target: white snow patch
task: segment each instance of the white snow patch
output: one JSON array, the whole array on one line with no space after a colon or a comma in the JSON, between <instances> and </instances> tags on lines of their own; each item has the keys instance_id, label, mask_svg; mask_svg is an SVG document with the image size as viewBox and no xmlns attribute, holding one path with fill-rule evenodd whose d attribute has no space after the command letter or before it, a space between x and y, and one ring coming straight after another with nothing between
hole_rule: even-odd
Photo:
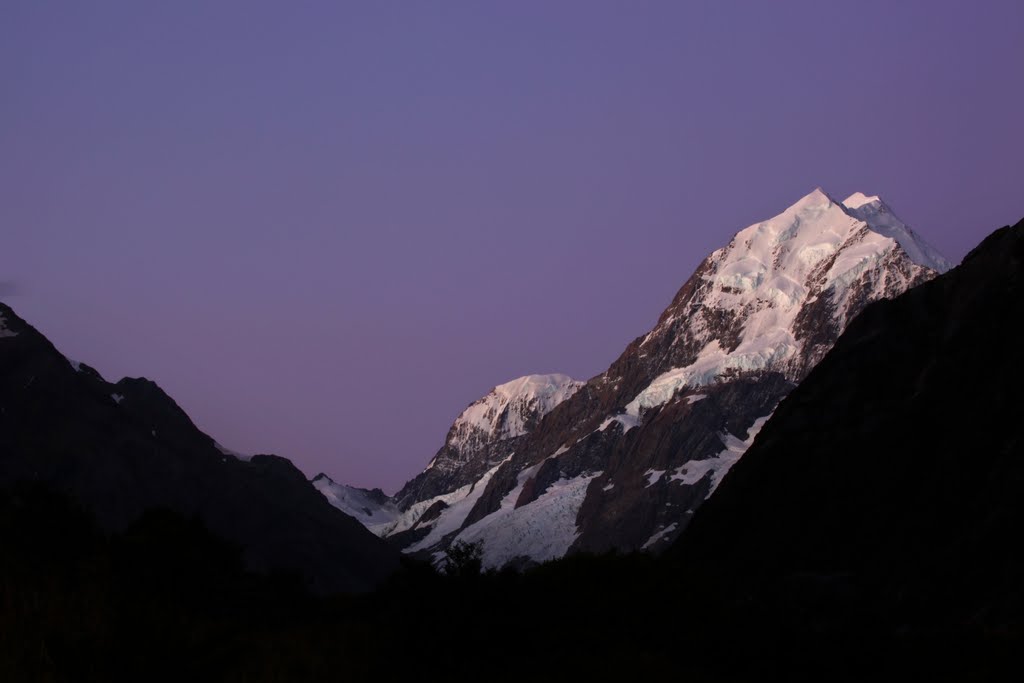
<instances>
[{"instance_id":1,"label":"white snow patch","mask_svg":"<svg viewBox=\"0 0 1024 683\"><path fill-rule=\"evenodd\" d=\"M472 509L483 493L489 481L500 465L485 473L473 486L472 490L459 499L452 502L444 509L433 523L427 536L415 543L402 550L406 553L410 553L429 548L442 541L444 537L456 531L460 528Z\"/></svg>"},{"instance_id":2,"label":"white snow patch","mask_svg":"<svg viewBox=\"0 0 1024 683\"><path fill-rule=\"evenodd\" d=\"M624 433L639 425L639 419L637 415L626 413L609 417L602 422L597 431L603 431L616 422L621 425Z\"/></svg>"},{"instance_id":3,"label":"white snow patch","mask_svg":"<svg viewBox=\"0 0 1024 683\"><path fill-rule=\"evenodd\" d=\"M670 476L669 481L678 481L687 485L694 485L701 481L710 473L711 477L711 485L708 496L714 492L728 471L740 458L750 446L761 429L772 414L757 419L748 430L746 438L742 440L726 431L719 434L726 448L716 456L705 460L691 460L680 467Z\"/></svg>"},{"instance_id":4,"label":"white snow patch","mask_svg":"<svg viewBox=\"0 0 1024 683\"><path fill-rule=\"evenodd\" d=\"M499 468L512 457L511 453L507 458L486 472L476 481L450 492L413 504L392 521L370 530L379 536L386 537L409 529L416 525L423 513L438 501L444 502L448 507L441 512L440 516L429 524L432 528L431 535L439 528L450 528L449 532L459 528L472 507L482 494L490 479ZM432 536L428 537L406 549L402 552L410 552L429 546L422 543ZM468 500L468 507L459 503ZM439 538L431 542L438 542Z\"/></svg>"},{"instance_id":5,"label":"white snow patch","mask_svg":"<svg viewBox=\"0 0 1024 683\"><path fill-rule=\"evenodd\" d=\"M455 540L466 542L483 542L483 564L485 568L500 568L515 558L526 556L539 563L563 556L579 535L576 525L576 518L590 482L602 473L597 472L555 482L540 496L529 504L513 509L521 487L530 476L522 477L520 486L504 498L498 510L460 532Z\"/></svg>"},{"instance_id":6,"label":"white snow patch","mask_svg":"<svg viewBox=\"0 0 1024 683\"><path fill-rule=\"evenodd\" d=\"M641 550L644 550L656 544L663 538L674 531L678 524L674 522L657 531L641 546Z\"/></svg>"},{"instance_id":7,"label":"white snow patch","mask_svg":"<svg viewBox=\"0 0 1024 683\"><path fill-rule=\"evenodd\" d=\"M841 203L849 209L856 209L866 204L880 201L879 196L868 196L863 193L858 191L849 196Z\"/></svg>"},{"instance_id":8,"label":"white snow patch","mask_svg":"<svg viewBox=\"0 0 1024 683\"><path fill-rule=\"evenodd\" d=\"M781 340L778 346L772 346L765 338L754 338L744 348L743 344L731 355L723 350L716 339L707 344L692 364L666 372L656 378L625 407L627 415L637 417L642 410L667 403L679 392L686 388L704 386L711 383L727 369L757 370L767 367L771 361L780 355L784 357L792 354L796 349L786 342L792 339L791 334L788 339Z\"/></svg>"},{"instance_id":9,"label":"white snow patch","mask_svg":"<svg viewBox=\"0 0 1024 683\"><path fill-rule=\"evenodd\" d=\"M654 470L652 469L645 472L645 476L647 477L648 481L645 488L652 486L658 482L662 477L665 474L666 470Z\"/></svg>"},{"instance_id":10,"label":"white snow patch","mask_svg":"<svg viewBox=\"0 0 1024 683\"><path fill-rule=\"evenodd\" d=\"M112 395L111 393L111 398L116 402L114 403L119 404L124 400L125 396L121 394L117 393L113 393Z\"/></svg>"},{"instance_id":11,"label":"white snow patch","mask_svg":"<svg viewBox=\"0 0 1024 683\"><path fill-rule=\"evenodd\" d=\"M313 486L327 499L330 504L359 521L372 532L397 518L401 511L389 500L383 503L373 499L369 491L337 483L323 475L312 482Z\"/></svg>"}]
</instances>

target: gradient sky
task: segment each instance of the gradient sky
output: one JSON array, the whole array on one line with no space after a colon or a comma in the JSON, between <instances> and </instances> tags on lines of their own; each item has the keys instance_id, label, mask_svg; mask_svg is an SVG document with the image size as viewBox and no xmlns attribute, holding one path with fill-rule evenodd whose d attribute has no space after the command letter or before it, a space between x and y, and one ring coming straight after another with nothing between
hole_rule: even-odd
<instances>
[{"instance_id":1,"label":"gradient sky","mask_svg":"<svg viewBox=\"0 0 1024 683\"><path fill-rule=\"evenodd\" d=\"M68 355L96 366L109 379L143 375L157 380L205 430L231 449L287 455L310 475L323 470L337 480L392 491L429 461L457 413L495 384L532 372L563 372L585 379L603 370L631 339L647 330L702 257L744 226L773 215L818 185L840 198L855 190L881 194L901 217L956 262L989 231L1024 217L1024 2L521 2L56 2L6 0L0 6L0 295Z\"/></svg>"}]
</instances>

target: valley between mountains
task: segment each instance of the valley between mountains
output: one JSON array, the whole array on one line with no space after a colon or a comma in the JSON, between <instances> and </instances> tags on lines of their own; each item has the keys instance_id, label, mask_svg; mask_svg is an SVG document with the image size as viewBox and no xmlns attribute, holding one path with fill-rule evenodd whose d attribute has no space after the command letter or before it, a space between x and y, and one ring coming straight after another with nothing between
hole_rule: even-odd
<instances>
[{"instance_id":1,"label":"valley between mountains","mask_svg":"<svg viewBox=\"0 0 1024 683\"><path fill-rule=\"evenodd\" d=\"M108 382L86 364L70 361L7 304L0 307L0 678L42 680L403 680L463 676L490 680L659 678L684 672L689 680L1017 680L1024 632L1024 568L1016 539L1024 525L1024 448L1018 427L1024 373L1015 358L1024 310L1024 222L994 231L954 269L877 198L856 194L840 202L817 189L774 217L744 229L702 262L649 332L635 339L605 372L585 382L556 374L526 376L498 386L460 413L435 457L394 496L306 476L283 457L233 454L201 431L160 387L144 378Z\"/></svg>"}]
</instances>

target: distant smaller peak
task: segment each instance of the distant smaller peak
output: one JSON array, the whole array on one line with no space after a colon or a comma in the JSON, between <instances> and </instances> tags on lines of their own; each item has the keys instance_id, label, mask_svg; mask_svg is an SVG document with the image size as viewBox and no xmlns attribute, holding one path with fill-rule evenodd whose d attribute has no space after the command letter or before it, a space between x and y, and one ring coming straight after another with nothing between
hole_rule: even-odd
<instances>
[{"instance_id":1,"label":"distant smaller peak","mask_svg":"<svg viewBox=\"0 0 1024 683\"><path fill-rule=\"evenodd\" d=\"M869 204L884 204L878 195L872 196L866 195L861 192L855 192L845 199L842 203L847 209L856 209Z\"/></svg>"},{"instance_id":2,"label":"distant smaller peak","mask_svg":"<svg viewBox=\"0 0 1024 683\"><path fill-rule=\"evenodd\" d=\"M310 481L314 483L323 480L331 484L335 483L329 476L321 472L311 479Z\"/></svg>"}]
</instances>

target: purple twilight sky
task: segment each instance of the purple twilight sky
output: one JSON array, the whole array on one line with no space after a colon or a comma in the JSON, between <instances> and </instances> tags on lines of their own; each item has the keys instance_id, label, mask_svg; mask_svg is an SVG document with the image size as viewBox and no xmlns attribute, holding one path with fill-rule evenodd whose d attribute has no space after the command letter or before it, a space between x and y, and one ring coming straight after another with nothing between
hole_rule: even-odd
<instances>
[{"instance_id":1,"label":"purple twilight sky","mask_svg":"<svg viewBox=\"0 0 1024 683\"><path fill-rule=\"evenodd\" d=\"M902 218L956 262L989 231L1024 217L1024 1L1002 2L523 2L48 2L8 0L0 12L0 295L68 355L96 366L108 379L142 375L158 380L203 429L234 450L285 454L308 473L392 491L427 463L460 410L495 384L530 372L563 372L585 379L603 370L634 336L644 333L702 257L746 225L773 215L818 185L840 198L855 190L881 194Z\"/></svg>"}]
</instances>

